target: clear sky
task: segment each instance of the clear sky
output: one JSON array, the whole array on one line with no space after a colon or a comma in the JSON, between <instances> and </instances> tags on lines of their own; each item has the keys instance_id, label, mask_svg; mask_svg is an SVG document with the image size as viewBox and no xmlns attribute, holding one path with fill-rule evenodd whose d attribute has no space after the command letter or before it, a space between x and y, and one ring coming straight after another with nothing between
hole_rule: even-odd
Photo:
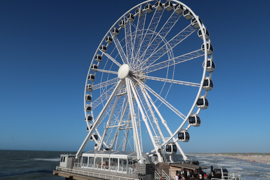
<instances>
[{"instance_id":1,"label":"clear sky","mask_svg":"<svg viewBox=\"0 0 270 180\"><path fill-rule=\"evenodd\" d=\"M142 1L136 0L131 1L121 0L110 1L66 0L48 0L44 1L28 0L0 0L0 7L0 97L0 149L37 150L57 150L76 151L79 147L87 134L83 109L84 84L89 65L97 47L104 35L115 21L125 12ZM215 87L209 94L210 107L200 113L202 124L199 128L190 128L191 140L187 143L182 143L184 152L270 152L270 133L269 104L270 100L269 91L270 73L269 44L270 34L269 13L270 1L258 0L219 1L215 0L182 0L203 20L211 34L211 41L214 47L214 60L217 66L213 76ZM146 150L151 148L145 145Z\"/></svg>"}]
</instances>

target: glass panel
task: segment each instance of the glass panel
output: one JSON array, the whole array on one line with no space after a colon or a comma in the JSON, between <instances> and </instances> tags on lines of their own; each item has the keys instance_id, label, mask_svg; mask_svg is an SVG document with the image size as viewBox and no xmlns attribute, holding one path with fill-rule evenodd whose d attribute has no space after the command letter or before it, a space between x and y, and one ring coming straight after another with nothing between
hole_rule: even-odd
<instances>
[{"instance_id":1,"label":"glass panel","mask_svg":"<svg viewBox=\"0 0 270 180\"><path fill-rule=\"evenodd\" d=\"M101 157L96 157L95 160L95 164L96 168L101 168L101 165L102 161Z\"/></svg>"},{"instance_id":2,"label":"glass panel","mask_svg":"<svg viewBox=\"0 0 270 180\"><path fill-rule=\"evenodd\" d=\"M105 169L109 169L109 158L103 158L103 167L101 168Z\"/></svg>"},{"instance_id":3,"label":"glass panel","mask_svg":"<svg viewBox=\"0 0 270 180\"><path fill-rule=\"evenodd\" d=\"M127 171L127 160L125 159L119 159L120 166L119 169L121 171Z\"/></svg>"},{"instance_id":4,"label":"glass panel","mask_svg":"<svg viewBox=\"0 0 270 180\"><path fill-rule=\"evenodd\" d=\"M186 132L185 135L186 133L186 140L189 140L190 138L189 133Z\"/></svg>"},{"instance_id":5,"label":"glass panel","mask_svg":"<svg viewBox=\"0 0 270 180\"><path fill-rule=\"evenodd\" d=\"M110 161L110 169L113 170L118 170L118 159L116 158L111 158Z\"/></svg>"},{"instance_id":6,"label":"glass panel","mask_svg":"<svg viewBox=\"0 0 270 180\"><path fill-rule=\"evenodd\" d=\"M173 152L177 152L177 146L175 145L173 145Z\"/></svg>"},{"instance_id":7,"label":"glass panel","mask_svg":"<svg viewBox=\"0 0 270 180\"><path fill-rule=\"evenodd\" d=\"M213 83L214 82L210 81L210 87L213 87Z\"/></svg>"},{"instance_id":8,"label":"glass panel","mask_svg":"<svg viewBox=\"0 0 270 180\"><path fill-rule=\"evenodd\" d=\"M94 157L89 157L89 162L88 167L94 167Z\"/></svg>"},{"instance_id":9,"label":"glass panel","mask_svg":"<svg viewBox=\"0 0 270 180\"><path fill-rule=\"evenodd\" d=\"M203 104L203 99L201 98L199 98L197 102L197 105L203 105L204 103Z\"/></svg>"},{"instance_id":10,"label":"glass panel","mask_svg":"<svg viewBox=\"0 0 270 180\"><path fill-rule=\"evenodd\" d=\"M215 64L212 60L212 67L215 68Z\"/></svg>"},{"instance_id":11,"label":"glass panel","mask_svg":"<svg viewBox=\"0 0 270 180\"><path fill-rule=\"evenodd\" d=\"M194 124L195 122L195 117L193 116L194 117L189 117L189 123Z\"/></svg>"},{"instance_id":12,"label":"glass panel","mask_svg":"<svg viewBox=\"0 0 270 180\"><path fill-rule=\"evenodd\" d=\"M172 150L171 149L171 145L166 145L166 152L171 152Z\"/></svg>"},{"instance_id":13,"label":"glass panel","mask_svg":"<svg viewBox=\"0 0 270 180\"><path fill-rule=\"evenodd\" d=\"M180 133L178 133L178 139L183 140L184 138L184 133L182 132Z\"/></svg>"},{"instance_id":14,"label":"glass panel","mask_svg":"<svg viewBox=\"0 0 270 180\"><path fill-rule=\"evenodd\" d=\"M88 162L88 157L83 157L82 162L82 166L86 167Z\"/></svg>"},{"instance_id":15,"label":"glass panel","mask_svg":"<svg viewBox=\"0 0 270 180\"><path fill-rule=\"evenodd\" d=\"M208 86L208 79L205 79L203 85L204 86Z\"/></svg>"},{"instance_id":16,"label":"glass panel","mask_svg":"<svg viewBox=\"0 0 270 180\"><path fill-rule=\"evenodd\" d=\"M205 105L208 106L209 104L207 99L205 99Z\"/></svg>"},{"instance_id":17,"label":"glass panel","mask_svg":"<svg viewBox=\"0 0 270 180\"><path fill-rule=\"evenodd\" d=\"M211 67L211 61L207 61L207 67Z\"/></svg>"}]
</instances>

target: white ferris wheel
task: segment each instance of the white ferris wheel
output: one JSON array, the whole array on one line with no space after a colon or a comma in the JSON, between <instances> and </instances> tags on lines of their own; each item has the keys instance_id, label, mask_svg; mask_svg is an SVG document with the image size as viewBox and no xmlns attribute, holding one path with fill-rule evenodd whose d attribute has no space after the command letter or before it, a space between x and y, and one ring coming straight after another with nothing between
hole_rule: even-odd
<instances>
[{"instance_id":1,"label":"white ferris wheel","mask_svg":"<svg viewBox=\"0 0 270 180\"><path fill-rule=\"evenodd\" d=\"M201 109L206 109L209 104L207 98L208 91L214 87L211 79L215 66L213 59L213 48L209 38L210 34L201 20L188 6L177 0L173 0L164 2L155 0L147 0L135 6L122 15L110 28L98 46L90 65L86 80L84 96L85 118L88 134L77 153L77 156L81 154L88 141L95 141L95 150L99 151L104 150L127 151L128 149L137 152L137 159L143 162L143 146L152 144L153 148L151 152L156 154L159 162L163 161L162 154L165 152L170 155L179 151L185 161L187 158L179 145L183 142L188 142L190 138L188 130L192 127L198 127L201 123L199 116Z\"/></svg>"}]
</instances>

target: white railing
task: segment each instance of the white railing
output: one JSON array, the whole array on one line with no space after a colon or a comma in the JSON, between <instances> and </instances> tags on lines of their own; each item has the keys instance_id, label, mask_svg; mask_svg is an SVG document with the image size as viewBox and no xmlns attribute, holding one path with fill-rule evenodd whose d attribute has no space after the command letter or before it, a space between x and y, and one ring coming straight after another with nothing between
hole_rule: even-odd
<instances>
[{"instance_id":1,"label":"white railing","mask_svg":"<svg viewBox=\"0 0 270 180\"><path fill-rule=\"evenodd\" d=\"M171 180L170 176L168 175L167 174L162 168L162 177L166 179L167 180Z\"/></svg>"},{"instance_id":2,"label":"white railing","mask_svg":"<svg viewBox=\"0 0 270 180\"><path fill-rule=\"evenodd\" d=\"M157 171L155 171L154 178L154 179L159 180L161 179L161 177Z\"/></svg>"},{"instance_id":3,"label":"white railing","mask_svg":"<svg viewBox=\"0 0 270 180\"><path fill-rule=\"evenodd\" d=\"M169 171L169 175L171 179L175 180L175 175L176 177L175 173L172 172L170 168Z\"/></svg>"},{"instance_id":4,"label":"white railing","mask_svg":"<svg viewBox=\"0 0 270 180\"><path fill-rule=\"evenodd\" d=\"M71 169L57 166L56 169L58 171L60 171L70 173L81 175L89 176L103 179L107 179L120 180L126 180L124 179L131 180L135 180L134 178L119 176L107 174L94 172L85 171L76 169ZM77 164L79 164L78 162ZM138 180L137 178L136 180Z\"/></svg>"}]
</instances>

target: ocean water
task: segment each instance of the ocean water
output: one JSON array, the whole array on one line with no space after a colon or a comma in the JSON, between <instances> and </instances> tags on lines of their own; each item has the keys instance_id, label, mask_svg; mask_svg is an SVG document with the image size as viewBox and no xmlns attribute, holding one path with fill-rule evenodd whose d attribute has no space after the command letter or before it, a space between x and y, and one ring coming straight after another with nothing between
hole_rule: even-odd
<instances>
[{"instance_id":1,"label":"ocean water","mask_svg":"<svg viewBox=\"0 0 270 180\"><path fill-rule=\"evenodd\" d=\"M0 179L7 180L33 179L50 180L62 180L66 178L55 176L52 173L56 166L58 166L60 161L60 154L67 153L67 152L40 151L22 151L4 150L0 150Z\"/></svg>"},{"instance_id":2,"label":"ocean water","mask_svg":"<svg viewBox=\"0 0 270 180\"><path fill-rule=\"evenodd\" d=\"M73 152L65 152L43 151L20 151L4 150L0 150L0 180L11 180L30 179L63 180L64 178L52 175L52 171L59 165L60 158L60 154L67 153L75 153ZM211 164L215 167L220 166L227 168L230 173L238 173L242 175L243 180L263 180L270 179L270 165L265 164L261 164L253 162L249 162L232 158L223 157L217 156L199 155L187 154L188 158L191 160L198 160L202 166L210 167L206 172L209 173Z\"/></svg>"}]
</instances>

